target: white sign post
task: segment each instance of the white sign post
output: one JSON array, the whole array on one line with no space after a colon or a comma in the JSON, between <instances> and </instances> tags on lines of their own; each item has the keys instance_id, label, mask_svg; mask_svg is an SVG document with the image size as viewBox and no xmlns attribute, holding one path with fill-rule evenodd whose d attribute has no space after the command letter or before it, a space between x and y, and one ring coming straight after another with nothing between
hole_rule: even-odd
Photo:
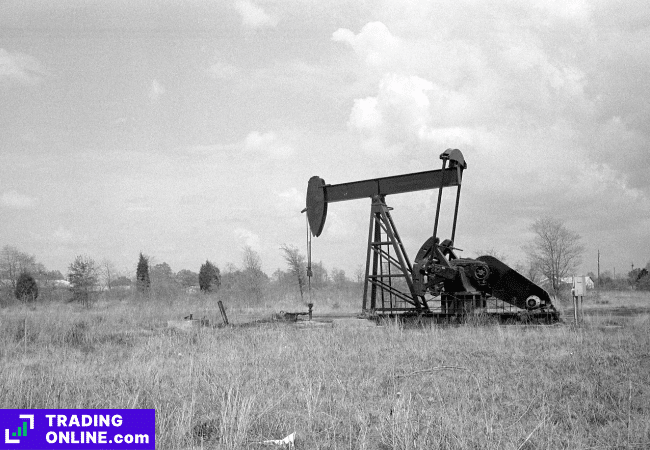
<instances>
[{"instance_id":1,"label":"white sign post","mask_svg":"<svg viewBox=\"0 0 650 450\"><path fill-rule=\"evenodd\" d=\"M575 324L578 325L582 315L582 308L583 298L586 293L586 281L584 276L574 276L573 279L572 292L574 307L574 316Z\"/></svg>"}]
</instances>

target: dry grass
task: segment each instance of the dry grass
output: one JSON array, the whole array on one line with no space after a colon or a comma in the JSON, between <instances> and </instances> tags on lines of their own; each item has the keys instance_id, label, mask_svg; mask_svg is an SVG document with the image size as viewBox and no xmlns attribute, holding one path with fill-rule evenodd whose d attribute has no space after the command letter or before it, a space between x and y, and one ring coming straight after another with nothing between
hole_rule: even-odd
<instances>
[{"instance_id":1,"label":"dry grass","mask_svg":"<svg viewBox=\"0 0 650 450\"><path fill-rule=\"evenodd\" d=\"M584 300L585 308L596 309L623 308L650 308L650 292L646 291L635 291L631 290L619 291L606 291L590 290Z\"/></svg>"},{"instance_id":2,"label":"dry grass","mask_svg":"<svg viewBox=\"0 0 650 450\"><path fill-rule=\"evenodd\" d=\"M395 322L377 328L298 328L283 324L269 324L257 327L205 329L189 334L165 328L166 321L190 313L215 319L218 310L210 300L187 298L181 303L108 302L86 310L71 304L42 304L32 308L16 307L0 309L0 408L155 408L157 412L157 448L257 448L260 440L281 438L296 430L300 449L537 449L650 448L650 316L623 317L620 328L602 327L602 317L588 317L584 327L577 329L569 325L540 327L496 326L429 327L406 329ZM229 314L234 322L271 311L229 308ZM296 309L296 304L273 309Z\"/></svg>"}]
</instances>

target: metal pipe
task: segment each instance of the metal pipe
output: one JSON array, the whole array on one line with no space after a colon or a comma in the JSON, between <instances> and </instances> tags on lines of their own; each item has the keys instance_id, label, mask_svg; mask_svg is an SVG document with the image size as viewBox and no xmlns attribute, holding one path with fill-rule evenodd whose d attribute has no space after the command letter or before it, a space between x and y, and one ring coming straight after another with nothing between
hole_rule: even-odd
<instances>
[{"instance_id":1,"label":"metal pipe","mask_svg":"<svg viewBox=\"0 0 650 450\"><path fill-rule=\"evenodd\" d=\"M452 228L451 239L452 243L455 243L455 234L457 222L460 195L461 191L461 183L458 184L458 185L456 201ZM459 171L460 173L460 169L458 169Z\"/></svg>"},{"instance_id":2,"label":"metal pipe","mask_svg":"<svg viewBox=\"0 0 650 450\"><path fill-rule=\"evenodd\" d=\"M447 160L443 158L443 163L441 173L441 181L438 198L437 205L435 220L433 234L434 242L437 235L437 231L439 219L440 210L441 206L441 200L443 188L445 186L444 182L445 176L444 178Z\"/></svg>"},{"instance_id":3,"label":"metal pipe","mask_svg":"<svg viewBox=\"0 0 650 450\"><path fill-rule=\"evenodd\" d=\"M370 278L371 274L370 263L371 263L371 255L373 252L373 248L372 244L374 237L373 233L374 229L375 220L374 219L374 207L375 199L373 199L373 203L371 209L369 225L368 240L367 251L366 266L363 298L362 309L365 312L368 308L368 289L371 282ZM371 300L371 308L375 307L374 302L374 296ZM375 295L371 289L371 296ZM373 271L372 275L377 275Z\"/></svg>"}]
</instances>

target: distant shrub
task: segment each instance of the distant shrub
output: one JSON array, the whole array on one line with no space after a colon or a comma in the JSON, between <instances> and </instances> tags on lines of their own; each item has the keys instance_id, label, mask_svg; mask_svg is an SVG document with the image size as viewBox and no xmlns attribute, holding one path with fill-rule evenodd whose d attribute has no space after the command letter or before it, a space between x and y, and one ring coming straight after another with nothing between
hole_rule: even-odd
<instances>
[{"instance_id":1,"label":"distant shrub","mask_svg":"<svg viewBox=\"0 0 650 450\"><path fill-rule=\"evenodd\" d=\"M29 273L23 272L18 278L16 283L15 294L16 298L24 302L30 301L34 301L38 298L39 292L37 284L35 280Z\"/></svg>"},{"instance_id":2,"label":"distant shrub","mask_svg":"<svg viewBox=\"0 0 650 450\"><path fill-rule=\"evenodd\" d=\"M70 283L70 289L73 295L73 299L85 306L89 308L91 301L91 297L98 283L97 268L95 261L91 258L82 255L78 255L75 260L69 267L68 280Z\"/></svg>"},{"instance_id":3,"label":"distant shrub","mask_svg":"<svg viewBox=\"0 0 650 450\"><path fill-rule=\"evenodd\" d=\"M175 277L177 281L183 288L187 289L193 286L197 286L198 281L199 274L187 269L183 269L176 273Z\"/></svg>"},{"instance_id":4,"label":"distant shrub","mask_svg":"<svg viewBox=\"0 0 650 450\"><path fill-rule=\"evenodd\" d=\"M149 262L147 257L140 253L136 273L137 289L140 294L144 295L148 294L151 286L150 280L149 269Z\"/></svg>"},{"instance_id":5,"label":"distant shrub","mask_svg":"<svg viewBox=\"0 0 650 450\"><path fill-rule=\"evenodd\" d=\"M641 277L640 277L636 284L637 284L637 289L641 290L650 291L650 275L648 274L647 274Z\"/></svg>"},{"instance_id":6,"label":"distant shrub","mask_svg":"<svg viewBox=\"0 0 650 450\"><path fill-rule=\"evenodd\" d=\"M152 267L150 273L151 289L150 294L154 299L171 301L179 296L181 291L181 287L176 278L171 268L167 263L163 262Z\"/></svg>"},{"instance_id":7,"label":"distant shrub","mask_svg":"<svg viewBox=\"0 0 650 450\"><path fill-rule=\"evenodd\" d=\"M201 265L198 276L199 286L201 291L205 292L209 292L220 287L221 281L220 272L218 268L207 259L206 262Z\"/></svg>"}]
</instances>

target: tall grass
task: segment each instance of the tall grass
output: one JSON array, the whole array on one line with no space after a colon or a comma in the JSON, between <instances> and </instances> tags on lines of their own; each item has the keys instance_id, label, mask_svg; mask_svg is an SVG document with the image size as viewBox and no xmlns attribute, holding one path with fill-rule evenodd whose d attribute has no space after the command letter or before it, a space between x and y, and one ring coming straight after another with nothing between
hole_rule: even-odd
<instances>
[{"instance_id":1,"label":"tall grass","mask_svg":"<svg viewBox=\"0 0 650 450\"><path fill-rule=\"evenodd\" d=\"M167 320L180 318L188 312L217 316L209 297L188 298L183 302L104 302L88 310L73 304L41 304L30 308L19 306L0 310L0 408L156 408L156 448L172 449L191 448L258 448L263 439L279 439L296 430L300 449L467 449L650 448L650 320L648 316L621 318L621 328L602 327L602 318L589 318L581 329L568 324L553 326L431 326L407 327L393 321L377 328L297 327L281 323L263 324L255 327L203 328L189 334L166 327ZM233 308L228 312L234 322L245 320L255 311Z\"/></svg>"}]
</instances>

